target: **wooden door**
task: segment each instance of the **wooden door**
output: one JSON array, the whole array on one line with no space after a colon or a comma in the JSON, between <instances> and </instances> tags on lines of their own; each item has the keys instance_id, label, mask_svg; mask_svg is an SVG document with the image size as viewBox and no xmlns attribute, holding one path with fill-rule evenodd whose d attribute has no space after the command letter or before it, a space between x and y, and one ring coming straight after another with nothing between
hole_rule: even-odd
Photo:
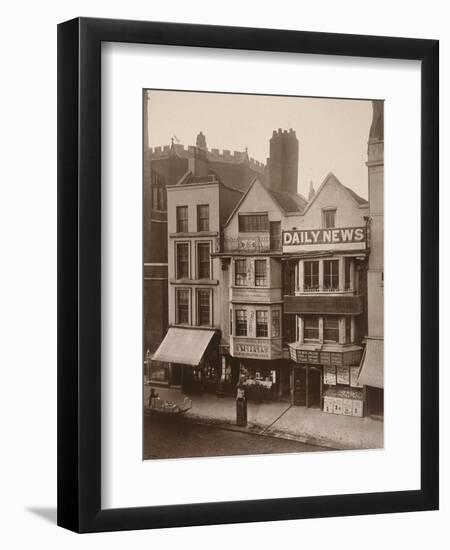
<instances>
[{"instance_id":1,"label":"wooden door","mask_svg":"<svg viewBox=\"0 0 450 550\"><path fill-rule=\"evenodd\" d=\"M294 367L293 379L294 385L294 390L293 399L294 405L301 406L306 406L306 369L302 367Z\"/></svg>"}]
</instances>

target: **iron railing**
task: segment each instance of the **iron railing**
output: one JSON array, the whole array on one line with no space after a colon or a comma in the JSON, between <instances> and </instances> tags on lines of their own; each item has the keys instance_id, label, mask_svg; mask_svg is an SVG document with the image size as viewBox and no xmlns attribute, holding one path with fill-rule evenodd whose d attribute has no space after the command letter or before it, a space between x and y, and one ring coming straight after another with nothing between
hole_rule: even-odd
<instances>
[{"instance_id":1,"label":"iron railing","mask_svg":"<svg viewBox=\"0 0 450 550\"><path fill-rule=\"evenodd\" d=\"M252 253L273 252L277 252L281 251L282 247L281 237L277 236L276 237L267 235L268 236L236 237L235 238L229 237L220 238L220 252L235 252Z\"/></svg>"}]
</instances>

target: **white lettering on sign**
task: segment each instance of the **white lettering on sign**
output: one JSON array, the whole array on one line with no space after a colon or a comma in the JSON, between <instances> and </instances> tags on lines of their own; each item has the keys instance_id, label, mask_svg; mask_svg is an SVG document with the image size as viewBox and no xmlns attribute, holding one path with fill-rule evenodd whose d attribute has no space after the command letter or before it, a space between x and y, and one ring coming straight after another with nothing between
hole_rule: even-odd
<instances>
[{"instance_id":1,"label":"white lettering on sign","mask_svg":"<svg viewBox=\"0 0 450 550\"><path fill-rule=\"evenodd\" d=\"M283 231L283 245L286 246L307 245L333 243L361 243L365 242L366 235L366 231L365 227L356 227L352 228L323 229L317 230L299 230Z\"/></svg>"},{"instance_id":2,"label":"white lettering on sign","mask_svg":"<svg viewBox=\"0 0 450 550\"><path fill-rule=\"evenodd\" d=\"M289 230L283 231L283 248L284 252L295 252L305 250L311 251L320 250L328 250L331 248L334 250L360 250L366 248L366 227L349 227L347 228L319 229L315 230L310 229L300 230Z\"/></svg>"},{"instance_id":3,"label":"white lettering on sign","mask_svg":"<svg viewBox=\"0 0 450 550\"><path fill-rule=\"evenodd\" d=\"M254 339L253 341L239 342L235 341L233 346L232 355L236 357L259 358L263 358L270 359L270 345L265 343L261 343Z\"/></svg>"},{"instance_id":4,"label":"white lettering on sign","mask_svg":"<svg viewBox=\"0 0 450 550\"><path fill-rule=\"evenodd\" d=\"M236 344L236 351L240 352L249 353L266 353L268 352L268 348L269 347L265 346L246 344Z\"/></svg>"}]
</instances>

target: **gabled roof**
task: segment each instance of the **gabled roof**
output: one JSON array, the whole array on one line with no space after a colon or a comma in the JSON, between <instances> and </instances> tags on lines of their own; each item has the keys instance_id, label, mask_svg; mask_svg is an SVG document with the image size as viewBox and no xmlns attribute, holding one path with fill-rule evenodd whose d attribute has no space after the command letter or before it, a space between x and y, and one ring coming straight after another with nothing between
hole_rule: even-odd
<instances>
[{"instance_id":1,"label":"gabled roof","mask_svg":"<svg viewBox=\"0 0 450 550\"><path fill-rule=\"evenodd\" d=\"M351 189L342 184L339 180L334 174L335 173L330 172L325 178L312 198L307 205L302 214L304 214L310 209L312 205L328 183L331 181L333 181L339 185L359 206L368 206L368 201L358 195Z\"/></svg>"},{"instance_id":2,"label":"gabled roof","mask_svg":"<svg viewBox=\"0 0 450 550\"><path fill-rule=\"evenodd\" d=\"M297 193L281 191L275 191L266 186L258 177L255 177L250 184L246 191L236 205L226 222L225 226L228 224L238 210L252 188L257 181L258 181L282 212L283 213L293 212L302 213L303 210L307 203L303 196Z\"/></svg>"}]
</instances>

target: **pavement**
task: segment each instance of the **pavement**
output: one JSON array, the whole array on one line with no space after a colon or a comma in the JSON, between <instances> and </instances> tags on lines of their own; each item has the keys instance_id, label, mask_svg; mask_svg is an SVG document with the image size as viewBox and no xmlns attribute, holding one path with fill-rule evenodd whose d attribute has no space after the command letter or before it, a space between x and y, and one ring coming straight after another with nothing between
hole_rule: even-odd
<instances>
[{"instance_id":1,"label":"pavement","mask_svg":"<svg viewBox=\"0 0 450 550\"><path fill-rule=\"evenodd\" d=\"M204 457L270 454L314 452L323 452L324 448L319 446L315 446L284 438L262 436L258 434L223 428L218 426L196 422L176 421L162 417L154 417L147 414L144 418L144 460L153 459Z\"/></svg>"},{"instance_id":2,"label":"pavement","mask_svg":"<svg viewBox=\"0 0 450 550\"><path fill-rule=\"evenodd\" d=\"M336 449L370 449L383 448L384 422L379 420L368 417L362 418L331 414L319 410L296 406L283 402L265 402L261 404L248 402L247 417L248 423L247 427L236 427L236 403L234 397L219 397L214 394L205 393L200 395L189 396L192 400L192 407L184 416L185 420L196 423L215 425L226 429L288 439L303 443ZM161 399L181 402L186 395L182 390L173 388L154 387ZM144 405L148 404L151 385L144 385Z\"/></svg>"}]
</instances>

